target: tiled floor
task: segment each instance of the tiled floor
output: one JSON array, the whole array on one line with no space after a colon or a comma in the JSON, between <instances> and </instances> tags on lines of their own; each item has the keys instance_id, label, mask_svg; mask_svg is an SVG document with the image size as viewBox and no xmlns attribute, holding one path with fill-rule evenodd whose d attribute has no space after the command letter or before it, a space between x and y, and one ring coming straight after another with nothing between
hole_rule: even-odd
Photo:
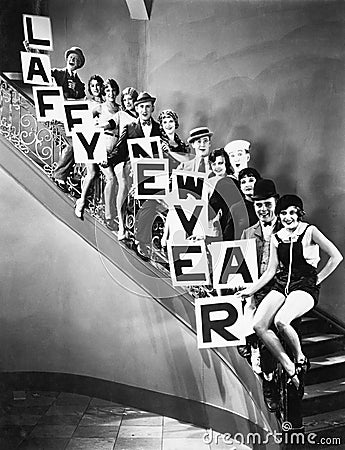
<instances>
[{"instance_id":1,"label":"tiled floor","mask_svg":"<svg viewBox=\"0 0 345 450\"><path fill-rule=\"evenodd\" d=\"M25 399L14 399L12 395L3 400L0 406L0 450L20 449L34 450L184 450L237 449L244 448L240 446L233 447L228 445L224 447L220 445L213 446L203 443L203 437L206 431L192 425L183 423L173 419L156 415L99 399L69 393L49 392L25 392Z\"/></svg>"}]
</instances>

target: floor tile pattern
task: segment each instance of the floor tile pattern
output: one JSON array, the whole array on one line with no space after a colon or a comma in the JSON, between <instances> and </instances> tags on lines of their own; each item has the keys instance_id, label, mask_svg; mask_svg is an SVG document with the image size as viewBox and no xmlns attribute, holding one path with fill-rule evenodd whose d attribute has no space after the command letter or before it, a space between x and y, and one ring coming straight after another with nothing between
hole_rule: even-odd
<instances>
[{"instance_id":1,"label":"floor tile pattern","mask_svg":"<svg viewBox=\"0 0 345 450\"><path fill-rule=\"evenodd\" d=\"M213 447L203 442L204 430L190 424L182 423L174 419L160 416L103 400L75 394L62 392L7 392L0 400L0 450L9 450L141 450L209 450Z\"/></svg>"}]
</instances>

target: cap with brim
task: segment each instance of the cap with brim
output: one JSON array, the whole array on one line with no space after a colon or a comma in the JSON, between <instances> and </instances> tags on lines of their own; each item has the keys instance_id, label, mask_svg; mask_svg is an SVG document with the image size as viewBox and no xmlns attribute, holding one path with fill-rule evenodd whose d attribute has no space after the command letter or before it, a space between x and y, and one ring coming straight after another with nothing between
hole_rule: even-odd
<instances>
[{"instance_id":1,"label":"cap with brim","mask_svg":"<svg viewBox=\"0 0 345 450\"><path fill-rule=\"evenodd\" d=\"M292 194L287 194L283 196L277 201L277 202L275 210L276 211L276 215L279 215L281 211L282 211L290 207L290 206L294 206L298 208L302 211L303 211L303 202L301 198L296 195Z\"/></svg>"},{"instance_id":2,"label":"cap with brim","mask_svg":"<svg viewBox=\"0 0 345 450\"><path fill-rule=\"evenodd\" d=\"M245 150L249 151L250 145L252 144L248 141L244 140L234 140L225 145L225 147L224 148L227 153L230 153L232 151Z\"/></svg>"},{"instance_id":3,"label":"cap with brim","mask_svg":"<svg viewBox=\"0 0 345 450\"><path fill-rule=\"evenodd\" d=\"M141 92L138 96L135 102L134 103L135 106L141 103L148 102L152 102L150 103L154 104L156 100L156 98L151 96L148 92Z\"/></svg>"},{"instance_id":4,"label":"cap with brim","mask_svg":"<svg viewBox=\"0 0 345 450\"><path fill-rule=\"evenodd\" d=\"M80 68L84 66L85 62L85 57L83 52L81 49L81 48L75 46L65 51L65 60L67 60L68 56L72 53L73 53L77 54L80 60L80 64L78 68Z\"/></svg>"},{"instance_id":5,"label":"cap with brim","mask_svg":"<svg viewBox=\"0 0 345 450\"><path fill-rule=\"evenodd\" d=\"M254 190L252 198L255 201L265 200L272 197L278 198L280 196L279 195L276 190L275 184L273 180L267 179L258 179L254 185Z\"/></svg>"},{"instance_id":6,"label":"cap with brim","mask_svg":"<svg viewBox=\"0 0 345 450\"><path fill-rule=\"evenodd\" d=\"M192 129L189 134L189 136L187 140L188 143L192 143L194 141L207 136L211 137L214 134L206 127L197 127L199 128Z\"/></svg>"}]
</instances>

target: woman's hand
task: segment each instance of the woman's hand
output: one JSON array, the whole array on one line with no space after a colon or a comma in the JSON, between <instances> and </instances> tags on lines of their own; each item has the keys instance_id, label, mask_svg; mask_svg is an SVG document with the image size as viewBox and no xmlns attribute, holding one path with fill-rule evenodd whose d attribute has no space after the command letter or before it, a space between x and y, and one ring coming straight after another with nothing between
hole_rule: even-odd
<instances>
[{"instance_id":1,"label":"woman's hand","mask_svg":"<svg viewBox=\"0 0 345 450\"><path fill-rule=\"evenodd\" d=\"M235 296L238 298L244 298L251 297L253 294L252 289L248 287L235 293Z\"/></svg>"}]
</instances>

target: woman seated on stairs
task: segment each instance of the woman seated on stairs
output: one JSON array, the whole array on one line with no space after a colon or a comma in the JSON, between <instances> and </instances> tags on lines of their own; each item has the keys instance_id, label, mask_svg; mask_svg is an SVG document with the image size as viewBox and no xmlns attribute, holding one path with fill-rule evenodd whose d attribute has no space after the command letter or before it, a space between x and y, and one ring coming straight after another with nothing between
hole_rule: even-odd
<instances>
[{"instance_id":1,"label":"woman seated on stairs","mask_svg":"<svg viewBox=\"0 0 345 450\"><path fill-rule=\"evenodd\" d=\"M281 222L283 228L272 236L269 263L267 269L253 285L237 293L238 297L247 297L251 296L264 286L274 277L274 283L271 290L257 308L254 319L254 330L271 352L283 366L289 377L289 381L297 390L300 397L304 395L304 374L310 368L310 363L303 353L299 337L290 323L295 319L304 315L316 305L318 301L320 284L335 270L343 258L336 246L321 233L317 227L302 221L304 214L302 199L295 195L284 195L276 203L276 214ZM284 349L278 337L270 327L273 321L280 335L291 349L294 356L293 362ZM316 273L316 268L319 261L319 247L330 257L320 272Z\"/></svg>"}]
</instances>

